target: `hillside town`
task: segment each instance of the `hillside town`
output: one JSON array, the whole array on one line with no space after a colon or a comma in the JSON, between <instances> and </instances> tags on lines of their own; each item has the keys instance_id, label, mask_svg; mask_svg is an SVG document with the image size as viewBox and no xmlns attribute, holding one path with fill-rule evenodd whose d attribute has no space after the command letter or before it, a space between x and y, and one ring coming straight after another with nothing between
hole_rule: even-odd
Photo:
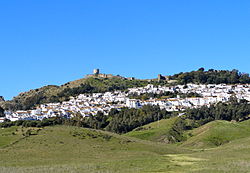
<instances>
[{"instance_id":1,"label":"hillside town","mask_svg":"<svg viewBox=\"0 0 250 173\"><path fill-rule=\"evenodd\" d=\"M84 117L97 114L98 111L108 114L111 109L120 109L125 107L138 109L144 105L158 105L161 109L165 109L168 111L183 111L188 108L197 108L206 105L208 106L215 103L221 102L225 102L229 100L232 95L239 99L245 99L250 101L250 85L239 85L213 84L203 85L193 84L170 86L155 86L150 84L144 87L130 88L127 92L118 91L102 93L85 94L81 94L76 97L71 97L69 101L65 101L61 103L54 103L42 104L36 107L36 109L26 111L20 110L14 112L10 111L5 111L5 117L0 119L0 122L4 121L4 119L9 119L10 121L23 120L41 120L45 118L55 117L59 116L60 117L71 118L77 115L83 116ZM165 92L186 94L189 93L195 93L199 94L199 97L187 97L183 98L178 95L174 98L150 98L146 100L135 99L131 99L129 96L132 94L141 95L147 93L160 94Z\"/></svg>"}]
</instances>

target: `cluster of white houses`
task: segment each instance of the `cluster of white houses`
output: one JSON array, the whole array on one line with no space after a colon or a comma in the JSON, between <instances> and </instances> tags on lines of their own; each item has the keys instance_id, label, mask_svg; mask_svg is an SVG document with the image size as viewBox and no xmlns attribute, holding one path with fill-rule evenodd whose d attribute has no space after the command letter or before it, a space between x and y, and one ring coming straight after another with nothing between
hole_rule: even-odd
<instances>
[{"instance_id":1,"label":"cluster of white houses","mask_svg":"<svg viewBox=\"0 0 250 173\"><path fill-rule=\"evenodd\" d=\"M7 110L5 113L6 118L12 121L21 120L41 120L45 118L60 116L61 117L70 118L78 115L84 116L95 115L98 111L102 112L107 115L112 108L119 109L124 107L135 108L139 108L144 105L158 105L161 109L165 109L168 111L175 111L184 110L187 108L196 108L204 105L208 105L219 102L224 102L228 101L231 96L234 95L239 99L245 99L250 101L250 85L224 85L226 84L212 85L214 84L204 85L189 84L185 85L180 85L169 87L163 86L159 86L147 85L146 87L130 88L128 92L123 92L119 91L102 93L85 94L81 94L76 97L71 97L69 101L67 101L60 103L51 103L39 105L36 109L32 110L25 111L21 110L13 112ZM173 98L161 99L151 98L145 101L133 99L129 99L129 95L133 93L140 95L146 93L151 93L160 94L167 91L171 92L186 93L197 93L202 97L179 98L181 97ZM4 120L0 119L0 122Z\"/></svg>"}]
</instances>

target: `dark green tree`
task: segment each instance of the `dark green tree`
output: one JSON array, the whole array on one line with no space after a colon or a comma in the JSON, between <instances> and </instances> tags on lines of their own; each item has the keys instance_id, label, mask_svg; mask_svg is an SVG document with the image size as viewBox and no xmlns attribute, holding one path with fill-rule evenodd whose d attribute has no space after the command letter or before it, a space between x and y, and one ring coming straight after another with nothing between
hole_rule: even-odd
<instances>
[{"instance_id":1,"label":"dark green tree","mask_svg":"<svg viewBox=\"0 0 250 173\"><path fill-rule=\"evenodd\" d=\"M0 117L4 117L5 116L4 111L5 111L1 106L0 109Z\"/></svg>"}]
</instances>

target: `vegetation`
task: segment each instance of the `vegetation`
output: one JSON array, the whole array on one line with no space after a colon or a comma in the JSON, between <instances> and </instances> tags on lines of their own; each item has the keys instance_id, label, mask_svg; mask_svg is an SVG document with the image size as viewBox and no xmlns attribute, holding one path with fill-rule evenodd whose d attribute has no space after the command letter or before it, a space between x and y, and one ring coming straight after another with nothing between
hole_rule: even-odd
<instances>
[{"instance_id":1,"label":"vegetation","mask_svg":"<svg viewBox=\"0 0 250 173\"><path fill-rule=\"evenodd\" d=\"M0 117L4 117L5 116L4 111L4 110L1 106L0 109Z\"/></svg>"},{"instance_id":2,"label":"vegetation","mask_svg":"<svg viewBox=\"0 0 250 173\"><path fill-rule=\"evenodd\" d=\"M244 84L248 84L250 83L250 79L249 74L245 73L241 73L237 70L231 70L233 71L225 70L218 70L210 69L207 71L206 72L204 68L201 68L196 71L186 72L184 73L182 72L169 77L171 78L169 79L176 80L181 84L193 83L204 84L222 84L220 83L229 84L237 84L239 83Z\"/></svg>"},{"instance_id":3,"label":"vegetation","mask_svg":"<svg viewBox=\"0 0 250 173\"><path fill-rule=\"evenodd\" d=\"M8 145L16 141L16 140L20 140L18 139L22 138L22 134L18 132L21 132L17 130L19 128L17 127L11 127L9 128L1 129L0 138L1 139L0 142L0 148Z\"/></svg>"},{"instance_id":4,"label":"vegetation","mask_svg":"<svg viewBox=\"0 0 250 173\"><path fill-rule=\"evenodd\" d=\"M183 117L176 117L168 119L165 119L142 126L139 127L130 132L124 135L142 139L146 140L150 140L155 142L174 143L184 142L185 144L194 143L189 141L193 141L200 146L216 146L221 145L229 141L230 135L231 137L235 134L233 138L234 139L240 138L242 136L246 136L250 131L246 128L249 124L250 121L244 121L248 119L250 114L250 104L246 100L242 100L238 101L236 98L232 97L229 102L225 103L219 103L215 105L211 105L210 107L204 106L200 108L194 109L188 109ZM211 128L214 135L210 135L209 140L207 137L204 145L204 141L197 141L195 136L201 137L209 132L209 128L211 132ZM238 123L233 123L227 122L233 120L238 121L242 121L244 122ZM220 121L213 121L215 120L228 120L226 121L222 121L224 123L219 123ZM189 130L194 129L194 133ZM201 132L196 134L196 131ZM214 128L218 126L220 128ZM224 129L222 132L221 128ZM202 130L198 130L201 128ZM238 133L234 132L238 131Z\"/></svg>"},{"instance_id":5,"label":"vegetation","mask_svg":"<svg viewBox=\"0 0 250 173\"><path fill-rule=\"evenodd\" d=\"M28 110L35 107L37 105L45 103L49 103L60 102L68 100L70 96L76 96L80 94L87 93L91 93L100 92L100 93L117 90L126 90L127 88L144 86L148 84L148 82L144 80L131 80L116 78L108 78L110 79L102 78L85 78L79 80L73 81L60 86L51 85L47 86L38 89L27 91L29 92L22 93L15 97L10 101L2 102L0 103L4 109L9 110Z\"/></svg>"},{"instance_id":6,"label":"vegetation","mask_svg":"<svg viewBox=\"0 0 250 173\"><path fill-rule=\"evenodd\" d=\"M215 172L248 172L250 160L250 148L249 121L235 123L224 121L214 121L191 131L186 131L193 137L188 137L186 141L177 146L173 145L147 141L126 136L122 136L112 133L70 126L53 126L42 128L35 128L15 127L0 129L0 172L26 172L30 173L49 172L118 172L136 172L140 173L147 172L200 172L204 173ZM164 119L160 121L160 127L163 131L164 124L168 124L171 127L174 123ZM222 145L218 146L216 141L222 141ZM153 129L158 126L151 124ZM171 118L172 122L178 118ZM26 132L30 135L25 136ZM187 147L192 149L183 149ZM203 142L202 146L198 145ZM212 149L209 147L216 147Z\"/></svg>"},{"instance_id":7,"label":"vegetation","mask_svg":"<svg viewBox=\"0 0 250 173\"><path fill-rule=\"evenodd\" d=\"M207 148L220 146L241 138L249 137L250 131L250 120L248 120L241 122L232 122L221 120L217 120L208 123L198 128L188 131L185 132L186 137L187 135L187 140L180 145L184 147L197 148Z\"/></svg>"},{"instance_id":8,"label":"vegetation","mask_svg":"<svg viewBox=\"0 0 250 173\"><path fill-rule=\"evenodd\" d=\"M200 125L206 124L208 122L215 120L225 120L229 121L233 120L237 121L241 121L245 119L248 119L250 114L250 105L247 100L242 100L238 101L237 99L232 97L229 102L223 103L221 102L214 105L209 106L202 106L201 108L193 109L187 109L186 112L186 118L189 119L194 120Z\"/></svg>"},{"instance_id":9,"label":"vegetation","mask_svg":"<svg viewBox=\"0 0 250 173\"><path fill-rule=\"evenodd\" d=\"M101 113L100 112L97 116L88 118L87 121L88 127L93 128L100 129L104 129L113 132L121 134L122 133L126 133L136 128L149 123L165 118L170 118L171 114L165 110L161 110L158 106L151 106L148 105L144 106L140 109L134 109L124 108L120 111L115 110L115 109L111 111L107 117Z\"/></svg>"},{"instance_id":10,"label":"vegetation","mask_svg":"<svg viewBox=\"0 0 250 173\"><path fill-rule=\"evenodd\" d=\"M22 120L12 121L6 120L5 122L1 123L0 124L0 128L6 128L15 126L30 127L42 127L49 126L60 125L65 124L68 120L64 118L57 117L53 117L53 118L46 119L46 118L41 121L37 120L38 121L32 120Z\"/></svg>"},{"instance_id":11,"label":"vegetation","mask_svg":"<svg viewBox=\"0 0 250 173\"><path fill-rule=\"evenodd\" d=\"M57 117L38 121L21 121L12 122L6 121L0 124L0 172L74 172L206 172L249 172L250 164L250 122L249 118L250 112L250 104L245 100L238 100L232 96L229 102L212 105L208 107L204 106L198 109L188 109L184 116L178 117L156 106L145 106L140 109L132 109L124 108L120 110L112 109L108 115L98 112L96 116L82 117L78 115L71 119L66 119ZM0 118L5 109L29 109L37 104L51 102L56 102L66 100L70 97L83 93L101 92L117 90L125 90L130 87L147 85L146 81L118 79L89 78L75 81L59 86L47 86L36 90L32 90L26 93L22 93L11 101L5 102L0 110ZM183 84L191 82L196 83L249 83L249 74L242 74L235 70L227 71L206 70L202 68L197 71L178 74L171 77ZM152 97L164 98L178 93L163 93L159 95L131 95L135 98L146 99Z\"/></svg>"},{"instance_id":12,"label":"vegetation","mask_svg":"<svg viewBox=\"0 0 250 173\"><path fill-rule=\"evenodd\" d=\"M46 127L38 132L38 134L20 138L13 143L14 139L8 141L5 145L0 147L0 172L37 172L90 172L119 172L123 173L128 172L153 172L174 171L177 167L164 155L169 154L179 153L184 150L172 146L168 146L139 140L110 133L99 131L75 127L69 126L55 126L51 127ZM21 134L22 128L12 128L11 131L8 127L9 132L6 132L5 129L0 129L0 142L6 134L11 138L17 136L12 134L12 132Z\"/></svg>"},{"instance_id":13,"label":"vegetation","mask_svg":"<svg viewBox=\"0 0 250 173\"><path fill-rule=\"evenodd\" d=\"M59 97L65 97L76 96L83 93L101 93L118 90L125 90L128 88L145 86L145 85L149 83L147 81L137 80L130 80L115 78L110 79L94 78L87 78L84 84L80 84L80 86L71 88L66 88L59 93L58 96Z\"/></svg>"},{"instance_id":14,"label":"vegetation","mask_svg":"<svg viewBox=\"0 0 250 173\"><path fill-rule=\"evenodd\" d=\"M184 133L185 126L182 119L177 117L173 117L173 118L159 120L159 121L148 124L137 128L130 132L125 134L125 136L135 137L140 139L154 141L154 142L173 143L179 142L184 140Z\"/></svg>"},{"instance_id":15,"label":"vegetation","mask_svg":"<svg viewBox=\"0 0 250 173\"><path fill-rule=\"evenodd\" d=\"M188 110L186 117L174 117L169 113L160 109L156 106L145 106L140 109L131 109L125 108L120 111L113 109L108 116L99 112L96 116L92 116L82 119L79 115L72 119L63 119L57 117L40 121L26 121L6 122L1 124L0 133L0 172L101 172L214 172L248 172L250 163L250 120L246 120L241 122L231 121L231 119L242 120L247 118L248 103L245 100L239 101L232 97L229 103L222 103L201 109L197 114L198 109ZM87 127L112 131L118 133L126 133L123 135L115 134L105 131L81 128L82 127ZM213 117L212 121L202 126L207 120L208 115ZM230 121L220 120L215 119L225 119ZM235 110L232 114L229 112ZM229 116L223 116L229 113Z\"/></svg>"},{"instance_id":16,"label":"vegetation","mask_svg":"<svg viewBox=\"0 0 250 173\"><path fill-rule=\"evenodd\" d=\"M25 120L20 120L12 122L8 121L0 123L0 127L5 127L3 128L15 126L32 127L42 127L56 125L67 125L83 127L106 130L117 133L126 133L136 128L149 123L165 118L169 118L172 114L165 110L161 110L158 106L153 106L147 105L139 109L134 109L124 108L119 111L116 109L112 109L108 115L104 115L102 112L98 112L97 115L82 118L80 115L76 115L74 118L68 119L57 117L46 119L41 120L43 121Z\"/></svg>"},{"instance_id":17,"label":"vegetation","mask_svg":"<svg viewBox=\"0 0 250 173\"><path fill-rule=\"evenodd\" d=\"M60 86L52 85L46 86L41 88L28 91L20 94L9 101L5 101L0 102L0 106L7 110L27 110L33 108L37 105L47 103L61 102L69 99L70 96L75 96L84 93L104 92L118 90L125 90L132 87L139 87L144 86L148 84L159 85L171 85L164 81L160 81L152 80L149 82L146 80L129 80L121 78L99 78L85 78L70 82L67 83ZM228 84L235 84L239 83L244 84L250 84L250 79L249 74L241 73L237 70L227 71L229 70L215 70L211 69L206 72L203 67L198 70L190 72L176 74L172 76L170 76L170 80L175 81L180 84L194 83L205 84L219 84L223 83ZM132 95L132 97L143 99L147 99L154 95L151 94L145 94L141 96ZM176 96L176 93L170 93L167 92L155 97L169 97Z\"/></svg>"},{"instance_id":18,"label":"vegetation","mask_svg":"<svg viewBox=\"0 0 250 173\"><path fill-rule=\"evenodd\" d=\"M23 93L21 93L17 96L12 99L11 101L7 101L3 102L0 103L5 110L27 110L33 108L34 106L39 104L57 101L59 100L54 100L54 99L61 88L58 86L50 85L50 86L46 86L39 89L31 90L27 92Z\"/></svg>"},{"instance_id":19,"label":"vegetation","mask_svg":"<svg viewBox=\"0 0 250 173\"><path fill-rule=\"evenodd\" d=\"M121 134L126 133L140 127L144 132L148 132L142 126L162 119L166 119L172 117L172 113L160 109L159 106L154 106L146 105L139 109L122 108L119 112L116 108L111 110L108 115L104 115L102 112L98 112L97 115L82 118L79 114L75 118L67 119L57 117L48 119L45 119L41 121L24 121L22 120L14 122L5 122L0 124L0 127L22 126L25 127L41 127L55 125L60 124L91 128L96 129L100 129L109 131ZM221 102L214 105L208 106L202 106L201 108L187 109L185 114L185 118L187 121L182 120L178 120L176 124L177 129L172 129L173 131L169 131L169 134L177 132L177 135L173 135L172 134L174 141L182 141L177 139L178 135L181 139L182 134L182 130L190 129L198 127L207 123L211 121L218 120L223 120L232 121L230 120L240 121L248 119L250 114L250 105L246 100L242 100L238 101L236 98L232 97L229 102L223 103ZM149 133L151 133L152 129L149 129ZM145 127L146 129L149 127Z\"/></svg>"},{"instance_id":20,"label":"vegetation","mask_svg":"<svg viewBox=\"0 0 250 173\"><path fill-rule=\"evenodd\" d=\"M168 98L176 98L178 96L182 98L191 97L201 97L201 95L197 93L192 92L188 93L172 92L167 91L159 94L153 93L146 93L138 95L137 93L133 93L129 95L129 98L134 99L147 100L151 98L165 99Z\"/></svg>"}]
</instances>

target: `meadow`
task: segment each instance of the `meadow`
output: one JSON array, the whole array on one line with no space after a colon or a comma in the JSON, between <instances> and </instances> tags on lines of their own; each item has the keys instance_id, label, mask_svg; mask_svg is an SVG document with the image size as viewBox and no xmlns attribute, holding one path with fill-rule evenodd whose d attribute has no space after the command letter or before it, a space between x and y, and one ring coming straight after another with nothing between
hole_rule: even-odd
<instances>
[{"instance_id":1,"label":"meadow","mask_svg":"<svg viewBox=\"0 0 250 173\"><path fill-rule=\"evenodd\" d=\"M164 135L164 132L168 133L169 126L173 123L174 119L170 119L155 122L145 126L141 129L128 133L130 134L120 135L108 132L77 127L67 126L53 126L41 128L33 128L15 127L0 129L0 172L11 173L70 172L97 172L104 173L147 172L245 172L249 172L250 164L250 134L249 121L239 123L235 123L224 121L215 121L193 130L185 132L190 135L186 141L175 144L167 144L158 140ZM223 142L219 143L213 142L216 138Z\"/></svg>"}]
</instances>

